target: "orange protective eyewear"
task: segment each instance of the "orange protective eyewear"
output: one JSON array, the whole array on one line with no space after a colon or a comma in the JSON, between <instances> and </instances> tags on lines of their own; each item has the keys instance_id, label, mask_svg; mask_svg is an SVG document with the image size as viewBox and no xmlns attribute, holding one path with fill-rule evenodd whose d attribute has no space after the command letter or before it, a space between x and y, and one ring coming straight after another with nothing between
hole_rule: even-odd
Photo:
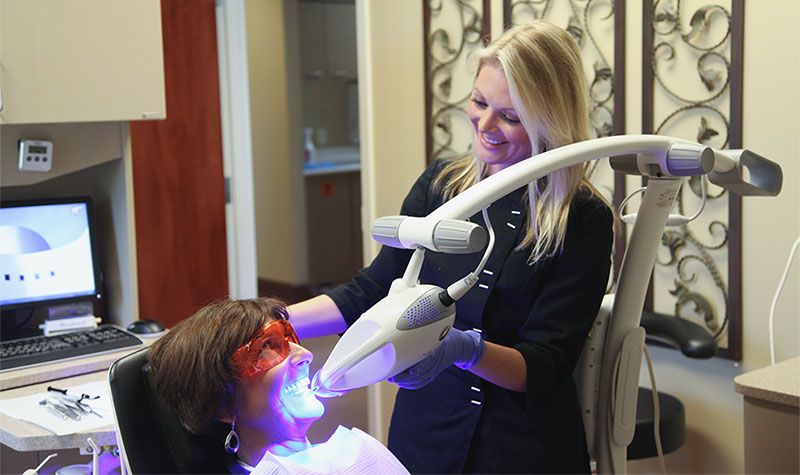
<instances>
[{"instance_id":1,"label":"orange protective eyewear","mask_svg":"<svg viewBox=\"0 0 800 475\"><path fill-rule=\"evenodd\" d=\"M231 355L230 361L240 377L251 377L266 372L286 359L290 351L290 341L299 345L299 340L293 326L286 320L275 320L266 324L253 336L251 340L240 347Z\"/></svg>"}]
</instances>

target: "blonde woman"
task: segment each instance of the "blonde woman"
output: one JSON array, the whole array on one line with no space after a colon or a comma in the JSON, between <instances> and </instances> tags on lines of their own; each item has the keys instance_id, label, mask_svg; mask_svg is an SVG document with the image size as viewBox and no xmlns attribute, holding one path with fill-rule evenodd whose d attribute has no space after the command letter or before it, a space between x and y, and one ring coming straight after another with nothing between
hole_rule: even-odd
<instances>
[{"instance_id":1,"label":"blonde woman","mask_svg":"<svg viewBox=\"0 0 800 475\"><path fill-rule=\"evenodd\" d=\"M589 461L572 373L603 296L609 271L613 235L611 210L586 179L581 166L561 170L513 192L492 204L487 211L496 231L496 243L477 285L458 301L456 323L440 348L426 359L392 379L400 386L389 432L389 448L412 473L588 473ZM586 92L578 47L566 32L552 24L538 21L512 28L477 54L477 71L467 113L474 130L473 156L432 163L414 185L403 204L401 215L423 216L483 178L547 150L590 138ZM323 295L288 308L299 333L306 336L340 332L386 294L392 280L403 274L411 252L384 247L373 262L346 284ZM482 255L446 255L428 252L419 280L445 287L475 269ZM480 213L471 220L484 225Z\"/></svg>"}]
</instances>

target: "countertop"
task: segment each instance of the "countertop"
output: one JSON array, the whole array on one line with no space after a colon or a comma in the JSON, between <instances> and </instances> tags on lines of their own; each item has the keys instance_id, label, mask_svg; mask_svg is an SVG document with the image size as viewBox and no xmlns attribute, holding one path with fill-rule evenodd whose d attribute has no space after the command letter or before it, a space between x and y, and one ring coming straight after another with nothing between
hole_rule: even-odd
<instances>
[{"instance_id":1,"label":"countertop","mask_svg":"<svg viewBox=\"0 0 800 475\"><path fill-rule=\"evenodd\" d=\"M794 407L800 407L800 356L779 363L740 375L735 378L735 390L744 396Z\"/></svg>"},{"instance_id":2,"label":"countertop","mask_svg":"<svg viewBox=\"0 0 800 475\"><path fill-rule=\"evenodd\" d=\"M312 176L326 175L333 174L353 172L359 172L361 168L360 162L350 163L318 162L304 166L303 175L307 177Z\"/></svg>"},{"instance_id":3,"label":"countertop","mask_svg":"<svg viewBox=\"0 0 800 475\"><path fill-rule=\"evenodd\" d=\"M106 370L118 359L151 344L156 340L157 336L152 337L138 335L144 344L142 345L74 359L56 361L42 365L6 371L0 374L0 391L4 391L33 384L65 378L83 374Z\"/></svg>"},{"instance_id":4,"label":"countertop","mask_svg":"<svg viewBox=\"0 0 800 475\"><path fill-rule=\"evenodd\" d=\"M313 162L305 164L303 172L304 176L313 176L354 172L360 171L360 151L358 145L345 145L339 146L321 147L316 150Z\"/></svg>"},{"instance_id":5,"label":"countertop","mask_svg":"<svg viewBox=\"0 0 800 475\"><path fill-rule=\"evenodd\" d=\"M50 363L43 365L8 371L0 374L0 399L10 399L46 391L47 387L52 384L64 387L70 387L93 381L107 380L108 369L114 361L128 354L150 345L161 335L148 337L139 335L145 344L139 346L87 357ZM98 445L116 445L116 436L112 419L108 421L108 425L98 429L59 436L31 423L15 419L0 412L0 442L18 451L51 450L66 448L79 448L85 445L87 438L91 437Z\"/></svg>"},{"instance_id":6,"label":"countertop","mask_svg":"<svg viewBox=\"0 0 800 475\"><path fill-rule=\"evenodd\" d=\"M13 418L4 413L0 412L0 443L18 451L55 450L69 448L80 448L85 446L89 437L99 446L116 445L116 435L113 420L109 420L107 425L101 428L64 435L57 435L37 425ZM58 385L67 388L94 381L107 380L107 370L70 377L58 380ZM0 399L10 399L45 392L50 382L45 382L1 392Z\"/></svg>"}]
</instances>

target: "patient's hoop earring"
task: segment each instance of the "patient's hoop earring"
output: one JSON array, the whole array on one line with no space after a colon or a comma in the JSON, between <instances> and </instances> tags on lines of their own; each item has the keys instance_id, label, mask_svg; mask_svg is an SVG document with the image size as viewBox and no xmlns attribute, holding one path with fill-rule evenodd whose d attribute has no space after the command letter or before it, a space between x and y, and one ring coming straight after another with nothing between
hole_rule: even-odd
<instances>
[{"instance_id":1,"label":"patient's hoop earring","mask_svg":"<svg viewBox=\"0 0 800 475\"><path fill-rule=\"evenodd\" d=\"M230 454L236 454L239 449L240 443L238 435L235 430L235 418L231 423L231 430L227 435L224 444L225 451Z\"/></svg>"}]
</instances>

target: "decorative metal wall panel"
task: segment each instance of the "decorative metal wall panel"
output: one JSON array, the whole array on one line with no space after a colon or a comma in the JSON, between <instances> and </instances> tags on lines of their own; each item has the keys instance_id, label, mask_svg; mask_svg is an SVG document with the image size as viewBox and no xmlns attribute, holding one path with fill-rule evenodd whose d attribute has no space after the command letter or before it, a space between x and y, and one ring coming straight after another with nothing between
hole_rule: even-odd
<instances>
[{"instance_id":1,"label":"decorative metal wall panel","mask_svg":"<svg viewBox=\"0 0 800 475\"><path fill-rule=\"evenodd\" d=\"M589 91L590 109L594 137L602 137L625 132L618 126L624 125L621 114L616 116L617 121L622 123L615 124L615 83L625 78L614 74L615 66L615 59L618 55L614 48L623 46L615 44L616 23L615 13L624 14L624 2L616 2L612 0L504 0L504 25L515 25L536 19L542 19L561 26L571 34L581 49ZM625 62L620 62L616 69L623 70ZM624 94L617 94L616 97L624 98ZM618 33L623 34L624 29L619 29ZM619 55L623 60L625 55Z\"/></svg>"},{"instance_id":2,"label":"decorative metal wall panel","mask_svg":"<svg viewBox=\"0 0 800 475\"><path fill-rule=\"evenodd\" d=\"M645 0L643 37L643 132L683 137L718 148L741 148L741 134L743 0L714 1ZM704 211L697 220L687 225L668 229L664 232L653 278L652 293L647 302L648 309L689 320L704 328L717 339L721 355L736 360L741 359L741 263L740 198L712 185L704 178L693 178L688 181L679 195L678 204L681 213L690 215L700 206L701 186L706 185L708 193Z\"/></svg>"},{"instance_id":3,"label":"decorative metal wall panel","mask_svg":"<svg viewBox=\"0 0 800 475\"><path fill-rule=\"evenodd\" d=\"M625 0L503 0L504 23L507 27L536 19L544 20L563 27L571 34L580 47L585 71L589 100L589 107L594 137L624 134L625 130L625 26ZM613 172L606 161L595 161L590 164L589 175L594 185L604 193L611 203L619 206L625 194L625 182L624 175ZM615 276L618 273L625 247L625 235L619 233L615 247Z\"/></svg>"},{"instance_id":4,"label":"decorative metal wall panel","mask_svg":"<svg viewBox=\"0 0 800 475\"><path fill-rule=\"evenodd\" d=\"M465 110L471 92L474 73L469 63L469 53L484 45L490 34L490 0L424 0L424 17L426 90L426 152L429 161L439 158L465 153L472 148L472 130L466 115Z\"/></svg>"}]
</instances>

